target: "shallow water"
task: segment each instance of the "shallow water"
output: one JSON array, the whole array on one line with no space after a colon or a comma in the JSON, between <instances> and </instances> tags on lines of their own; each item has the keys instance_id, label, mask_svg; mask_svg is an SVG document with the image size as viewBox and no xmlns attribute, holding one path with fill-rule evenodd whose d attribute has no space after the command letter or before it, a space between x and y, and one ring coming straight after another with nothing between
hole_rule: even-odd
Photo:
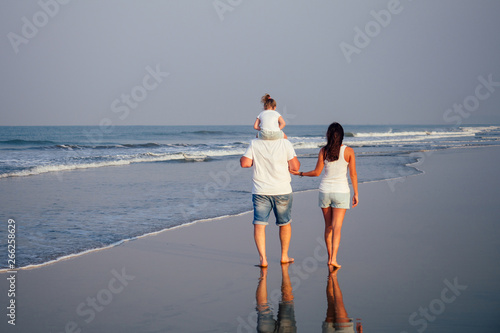
<instances>
[{"instance_id":1,"label":"shallow water","mask_svg":"<svg viewBox=\"0 0 500 333\"><path fill-rule=\"evenodd\" d=\"M99 132L99 127L0 127L0 209L5 220L12 217L17 223L18 267L43 263L60 257L110 245L123 240L202 219L234 214L250 210L251 170L242 170L237 161L256 132L244 126L127 126L114 128L110 133ZM498 144L500 127L487 127L477 126L458 128L438 126L345 126L346 133L345 144L354 147L357 157L357 169L360 182L402 177L418 173L417 169L407 165L424 156L421 151ZM287 126L286 131L302 164L301 170L314 169L319 148L324 142L325 126ZM318 188L319 178L291 177L294 191ZM0 229L0 246L5 246L7 230Z\"/></svg>"}]
</instances>

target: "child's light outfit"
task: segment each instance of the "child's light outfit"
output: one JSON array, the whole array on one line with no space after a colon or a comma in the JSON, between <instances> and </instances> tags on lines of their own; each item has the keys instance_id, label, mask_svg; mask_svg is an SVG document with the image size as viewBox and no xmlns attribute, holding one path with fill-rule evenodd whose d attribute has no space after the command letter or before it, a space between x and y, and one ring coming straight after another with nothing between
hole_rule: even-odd
<instances>
[{"instance_id":1,"label":"child's light outfit","mask_svg":"<svg viewBox=\"0 0 500 333\"><path fill-rule=\"evenodd\" d=\"M265 110L260 113L257 117L260 121L260 125L261 131L259 131L259 138L265 140L273 140L280 139L284 138L284 134L282 130L280 130L278 120L281 116L278 111L272 110Z\"/></svg>"}]
</instances>

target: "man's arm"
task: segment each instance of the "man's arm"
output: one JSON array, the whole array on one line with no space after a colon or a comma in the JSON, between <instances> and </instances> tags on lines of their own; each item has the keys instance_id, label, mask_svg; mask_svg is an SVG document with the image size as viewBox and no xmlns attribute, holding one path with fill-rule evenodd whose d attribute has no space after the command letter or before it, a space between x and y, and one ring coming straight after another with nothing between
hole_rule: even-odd
<instances>
[{"instance_id":1,"label":"man's arm","mask_svg":"<svg viewBox=\"0 0 500 333\"><path fill-rule=\"evenodd\" d=\"M247 157L243 156L240 159L240 164L242 168L249 168L253 166L253 160Z\"/></svg>"},{"instance_id":2,"label":"man's arm","mask_svg":"<svg viewBox=\"0 0 500 333\"><path fill-rule=\"evenodd\" d=\"M288 161L289 171L294 171L298 172L300 168L300 163L297 157L297 155L290 160Z\"/></svg>"}]
</instances>

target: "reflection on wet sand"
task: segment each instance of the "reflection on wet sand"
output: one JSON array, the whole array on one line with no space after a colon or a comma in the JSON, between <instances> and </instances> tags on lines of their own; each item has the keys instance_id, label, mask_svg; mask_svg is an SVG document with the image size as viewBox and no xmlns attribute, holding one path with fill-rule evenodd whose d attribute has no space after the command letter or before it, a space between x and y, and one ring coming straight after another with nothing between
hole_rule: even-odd
<instances>
[{"instance_id":1,"label":"reflection on wet sand","mask_svg":"<svg viewBox=\"0 0 500 333\"><path fill-rule=\"evenodd\" d=\"M257 332L261 333L268 332L297 332L294 309L294 301L293 292L288 270L290 264L282 264L281 267L282 272L281 299L279 303L277 318L275 320L273 310L268 298L267 278L268 268L261 268L259 281L256 292L257 314ZM354 320L348 316L343 300L343 296L338 282L337 275L340 270L329 265L329 273L326 291L327 301L328 305L325 319L322 325L322 332L327 333L333 332L354 333L363 333L363 328L359 318Z\"/></svg>"},{"instance_id":2,"label":"reflection on wet sand","mask_svg":"<svg viewBox=\"0 0 500 333\"><path fill-rule=\"evenodd\" d=\"M258 314L257 325L257 332L297 332L294 311L294 305L292 288L288 271L289 264L281 264L282 274L282 280L281 291L282 295L278 310L277 320L275 320L271 306L268 300L267 279L267 268L261 268L261 274L256 292L257 310Z\"/></svg>"},{"instance_id":3,"label":"reflection on wet sand","mask_svg":"<svg viewBox=\"0 0 500 333\"><path fill-rule=\"evenodd\" d=\"M363 329L360 321L357 318L355 330L353 319L348 317L348 315L344 305L342 293L337 278L337 274L339 270L334 268L333 266L329 266L330 272L326 289L326 291L328 306L325 320L322 326L322 332L327 333L334 332L355 333L362 333Z\"/></svg>"}]
</instances>

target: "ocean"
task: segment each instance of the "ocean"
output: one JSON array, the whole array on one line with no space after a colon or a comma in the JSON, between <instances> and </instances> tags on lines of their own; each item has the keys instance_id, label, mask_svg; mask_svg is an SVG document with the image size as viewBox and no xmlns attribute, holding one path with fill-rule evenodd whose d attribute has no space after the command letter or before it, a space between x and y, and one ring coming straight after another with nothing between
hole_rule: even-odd
<instances>
[{"instance_id":1,"label":"ocean","mask_svg":"<svg viewBox=\"0 0 500 333\"><path fill-rule=\"evenodd\" d=\"M16 267L39 265L70 256L119 244L124 241L152 233L208 219L237 214L251 210L251 170L239 168L239 159L256 133L251 126L116 126L108 129L95 126L59 126L11 127L1 126L0 134L0 209L3 226L0 230L0 247L7 249L8 232L7 221L12 218L16 224ZM345 125L345 144L354 148L356 154L358 178L361 183L397 179L421 173L417 161L428 156L435 150L466 148L500 144L500 126L478 125L455 127L440 125L424 125L364 126ZM326 125L289 125L284 129L294 147L301 163L301 172L314 169L319 149L325 142ZM317 189L320 178L292 177L293 191ZM7 268L7 259L0 261L0 268Z\"/></svg>"}]
</instances>

